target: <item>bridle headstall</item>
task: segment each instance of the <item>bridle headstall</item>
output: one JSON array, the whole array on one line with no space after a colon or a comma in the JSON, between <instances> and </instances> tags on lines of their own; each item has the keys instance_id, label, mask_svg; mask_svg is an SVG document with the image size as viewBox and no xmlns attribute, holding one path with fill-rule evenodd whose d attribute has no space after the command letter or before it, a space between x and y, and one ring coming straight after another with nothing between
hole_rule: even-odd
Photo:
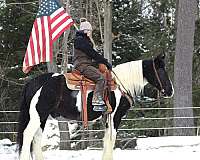
<instances>
[{"instance_id":1,"label":"bridle headstall","mask_svg":"<svg viewBox=\"0 0 200 160\"><path fill-rule=\"evenodd\" d=\"M154 59L152 60L153 62L152 61L153 67L156 77L161 89L161 93L165 92L164 91L163 86L161 82L160 78L156 69Z\"/></svg>"}]
</instances>

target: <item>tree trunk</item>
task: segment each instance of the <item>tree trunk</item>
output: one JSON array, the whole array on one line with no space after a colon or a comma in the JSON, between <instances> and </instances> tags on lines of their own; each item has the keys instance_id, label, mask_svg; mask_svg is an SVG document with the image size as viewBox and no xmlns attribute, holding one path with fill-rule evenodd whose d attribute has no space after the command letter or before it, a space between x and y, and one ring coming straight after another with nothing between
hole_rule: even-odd
<instances>
[{"instance_id":1,"label":"tree trunk","mask_svg":"<svg viewBox=\"0 0 200 160\"><path fill-rule=\"evenodd\" d=\"M104 56L111 64L112 62L112 9L111 2L108 0L104 0Z\"/></svg>"},{"instance_id":2,"label":"tree trunk","mask_svg":"<svg viewBox=\"0 0 200 160\"><path fill-rule=\"evenodd\" d=\"M50 63L49 61L47 64L47 69L49 73L51 72L56 73L57 71L56 59L57 55L59 52L59 47L58 43L59 45L59 40L56 40L53 45L53 62Z\"/></svg>"},{"instance_id":3,"label":"tree trunk","mask_svg":"<svg viewBox=\"0 0 200 160\"><path fill-rule=\"evenodd\" d=\"M101 15L99 5L99 0L95 0L95 3L97 10L98 17L99 27L101 39L102 44L104 40L103 39L103 33L102 28Z\"/></svg>"},{"instance_id":4,"label":"tree trunk","mask_svg":"<svg viewBox=\"0 0 200 160\"><path fill-rule=\"evenodd\" d=\"M90 22L92 22L92 26L94 26L94 24L93 19L94 21L93 15L94 17L93 10L93 2L94 1L90 0L88 4L89 6L89 16L88 17Z\"/></svg>"},{"instance_id":5,"label":"tree trunk","mask_svg":"<svg viewBox=\"0 0 200 160\"><path fill-rule=\"evenodd\" d=\"M58 53L60 52L59 43L59 38L55 43L54 41L53 48L53 56L54 54L53 58L53 62L51 63L47 63L47 66L48 72L57 72L56 58ZM70 137L69 132L65 132L67 133L60 133L60 149L62 150L71 149L71 145L69 141L66 141L70 139ZM68 125L67 123L59 122L58 121L58 126L60 131L69 131ZM60 0L60 1L63 5L64 1L64 0ZM60 118L61 120L65 120L66 119ZM41 2L41 0L39 0L39 5ZM64 36L64 40L66 40L67 41L65 37ZM64 62L63 60L62 62ZM63 67L63 64L62 65ZM63 142L64 141L66 142Z\"/></svg>"},{"instance_id":6,"label":"tree trunk","mask_svg":"<svg viewBox=\"0 0 200 160\"><path fill-rule=\"evenodd\" d=\"M80 16L81 17L86 17L86 12L85 14L86 9L85 8L85 0L80 0L81 11Z\"/></svg>"},{"instance_id":7,"label":"tree trunk","mask_svg":"<svg viewBox=\"0 0 200 160\"><path fill-rule=\"evenodd\" d=\"M196 10L195 15L196 13L196 20L195 18L196 22L199 18L199 0L196 0L197 4L196 2Z\"/></svg>"},{"instance_id":8,"label":"tree trunk","mask_svg":"<svg viewBox=\"0 0 200 160\"><path fill-rule=\"evenodd\" d=\"M61 73L66 73L68 68L68 46L67 44L70 32L70 29L69 29L65 31L64 34L62 44L62 56L61 69ZM66 11L70 14L69 8L68 8L70 4L70 2L69 2L70 0L65 0L66 2Z\"/></svg>"},{"instance_id":9,"label":"tree trunk","mask_svg":"<svg viewBox=\"0 0 200 160\"><path fill-rule=\"evenodd\" d=\"M176 45L176 49L174 69L175 94L174 99L174 108L182 108L181 110L175 109L174 110L174 116L177 117L193 117L193 111L191 108L189 109L185 107L192 107L192 62L193 58L194 40L195 22L196 0L180 0L178 3L177 26ZM174 131L174 135L185 135L189 136L190 135L194 135L194 129L188 129L183 127L193 127L194 125L194 120L192 119L183 118L181 119L174 119L174 126L177 127L182 127L184 128L176 129Z\"/></svg>"},{"instance_id":10,"label":"tree trunk","mask_svg":"<svg viewBox=\"0 0 200 160\"><path fill-rule=\"evenodd\" d=\"M64 121L68 121L65 118L61 117L59 117L58 126L59 127L59 131L68 131L66 132L60 132L60 150L70 150L71 148L71 144L69 140L70 140L70 136L68 124L67 122L61 122ZM70 31L70 29L66 30L68 31L65 31L62 43L62 54L61 69L61 73L63 73L67 72L68 56L67 51L68 47L67 49L67 43ZM61 1L64 6L64 2L66 5L66 10L69 14L70 13L68 8L69 4L69 0L63 0Z\"/></svg>"},{"instance_id":11,"label":"tree trunk","mask_svg":"<svg viewBox=\"0 0 200 160\"><path fill-rule=\"evenodd\" d=\"M141 2L140 7L140 13L142 14L144 4L144 0L141 0L140 4Z\"/></svg>"},{"instance_id":12,"label":"tree trunk","mask_svg":"<svg viewBox=\"0 0 200 160\"><path fill-rule=\"evenodd\" d=\"M66 30L68 31L65 31L62 44L62 58L61 69L61 73L66 73L68 69L68 50L67 46L68 48L67 43L68 39L70 31L71 30Z\"/></svg>"},{"instance_id":13,"label":"tree trunk","mask_svg":"<svg viewBox=\"0 0 200 160\"><path fill-rule=\"evenodd\" d=\"M89 9L89 5L88 0L85 0L85 16L88 20L89 16L88 15Z\"/></svg>"},{"instance_id":14,"label":"tree trunk","mask_svg":"<svg viewBox=\"0 0 200 160\"><path fill-rule=\"evenodd\" d=\"M70 140L70 136L68 123L66 121L68 120L64 119L66 118L60 117L57 119L59 120L58 123L59 131L67 131L65 132L60 132L60 150L71 150L71 144L69 140ZM64 121L66 122L63 122Z\"/></svg>"}]
</instances>

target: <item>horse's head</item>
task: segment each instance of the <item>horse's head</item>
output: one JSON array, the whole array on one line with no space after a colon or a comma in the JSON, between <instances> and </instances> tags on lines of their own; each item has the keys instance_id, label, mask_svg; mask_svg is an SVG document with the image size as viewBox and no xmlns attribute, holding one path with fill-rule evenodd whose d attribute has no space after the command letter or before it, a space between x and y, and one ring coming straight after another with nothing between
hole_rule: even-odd
<instances>
[{"instance_id":1,"label":"horse's head","mask_svg":"<svg viewBox=\"0 0 200 160\"><path fill-rule=\"evenodd\" d=\"M161 92L164 97L172 97L174 93L174 91L172 83L165 69L165 54L161 54L156 57L156 58L149 60L144 60L143 63L143 72L144 76L149 83L154 86Z\"/></svg>"}]
</instances>

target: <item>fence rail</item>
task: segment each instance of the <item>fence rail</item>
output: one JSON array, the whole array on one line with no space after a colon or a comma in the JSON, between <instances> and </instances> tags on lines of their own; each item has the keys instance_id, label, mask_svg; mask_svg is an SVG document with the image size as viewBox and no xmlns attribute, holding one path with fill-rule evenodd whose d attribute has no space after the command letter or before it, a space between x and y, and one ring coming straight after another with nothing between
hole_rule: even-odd
<instances>
[{"instance_id":1,"label":"fence rail","mask_svg":"<svg viewBox=\"0 0 200 160\"><path fill-rule=\"evenodd\" d=\"M128 119L129 118L125 119L122 119L122 121L134 121L149 120L165 120L180 119L199 119L200 117L200 116L195 116L193 117L149 117L145 118L147 117L136 118ZM13 122L3 121L5 122L0 122L0 124L17 124L19 123L15 121ZM58 121L62 123L71 122L83 122L81 121L70 120L68 121ZM93 123L93 121L88 121L91 122Z\"/></svg>"},{"instance_id":2,"label":"fence rail","mask_svg":"<svg viewBox=\"0 0 200 160\"><path fill-rule=\"evenodd\" d=\"M181 126L177 127L170 126L168 127L142 127L126 128L122 128L122 127L118 129L119 132L134 131L139 131L158 130L165 130L184 129L196 129L197 133L197 135L199 134L200 126L182 127ZM200 116L188 117L187 116L183 117L174 117L170 116L168 117L148 117L130 118L124 118L121 120L125 122L130 121L138 121L153 120L151 121L160 120L164 120L183 119L200 119ZM187 107L181 108L183 107L173 108L162 108L164 107L156 108L152 108L154 107L148 108L132 108L129 110L134 111L140 111L159 110L178 110L183 109L181 110L190 109L200 109L200 106L197 106L193 107ZM6 117L7 121L0 121L0 125L15 125L19 123L16 121L9 121L8 117L7 119ZM0 129L0 136L3 135L11 135L16 136L17 133L16 130L10 131L1 131ZM88 141L102 141L102 139L94 139L86 140L82 139L84 140L72 140L60 141L63 142ZM11 113L16 114L20 112L16 110L10 111L12 110L7 110L9 111L0 111L0 113L6 114L7 113ZM104 132L103 128L99 130L95 129L89 129L86 131L91 132ZM70 123L76 122L80 122L81 124L81 121L77 121L72 120L68 121L58 121L61 123L72 122ZM66 133L70 131L68 131L60 131L60 133ZM83 132L84 130L84 129L82 130L78 130L79 132ZM134 137L132 138L123 138L126 139L134 139ZM89 121L89 123L94 123L93 121ZM120 140L120 138L117 139ZM13 143L15 143L14 141Z\"/></svg>"},{"instance_id":3,"label":"fence rail","mask_svg":"<svg viewBox=\"0 0 200 160\"><path fill-rule=\"evenodd\" d=\"M145 107L135 108L133 107L129 109L131 110L136 110L134 111L145 110L178 110L193 109L200 109L200 106L195 106L193 107L147 107L149 108ZM0 113L18 113L21 111L15 110L8 110L4 111L0 111Z\"/></svg>"}]
</instances>

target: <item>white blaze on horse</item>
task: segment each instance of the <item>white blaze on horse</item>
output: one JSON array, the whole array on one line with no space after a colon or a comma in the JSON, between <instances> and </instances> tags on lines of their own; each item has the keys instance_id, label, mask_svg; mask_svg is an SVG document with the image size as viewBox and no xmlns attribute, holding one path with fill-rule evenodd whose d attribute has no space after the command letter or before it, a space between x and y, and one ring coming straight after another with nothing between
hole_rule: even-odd
<instances>
[{"instance_id":1,"label":"white blaze on horse","mask_svg":"<svg viewBox=\"0 0 200 160\"><path fill-rule=\"evenodd\" d=\"M79 90L72 90L67 87L65 76L61 74L47 73L49 74L44 74L29 81L25 86L22 95L20 110L18 136L17 141L19 146L20 160L30 160L32 151L36 160L43 160L41 145L42 134L49 114L53 117L62 116L70 120L81 120L81 95ZM174 92L172 84L165 69L164 55L160 54L154 59L143 60L128 62L117 66L113 69L117 83L124 92L128 92L129 97L135 98L142 93L143 89L147 82L154 86L162 93L163 97L172 97ZM118 86L114 91L112 91L109 97L109 101L112 108L112 112L109 119L110 121L105 129L103 156L102 160L112 160L113 149L115 142L117 131L122 118L124 116L131 106L129 98L123 95ZM96 112L92 110L93 106L91 105L92 101L93 91L90 91L87 96L88 101L87 106L88 121L97 119L102 116L102 112Z\"/></svg>"}]
</instances>

